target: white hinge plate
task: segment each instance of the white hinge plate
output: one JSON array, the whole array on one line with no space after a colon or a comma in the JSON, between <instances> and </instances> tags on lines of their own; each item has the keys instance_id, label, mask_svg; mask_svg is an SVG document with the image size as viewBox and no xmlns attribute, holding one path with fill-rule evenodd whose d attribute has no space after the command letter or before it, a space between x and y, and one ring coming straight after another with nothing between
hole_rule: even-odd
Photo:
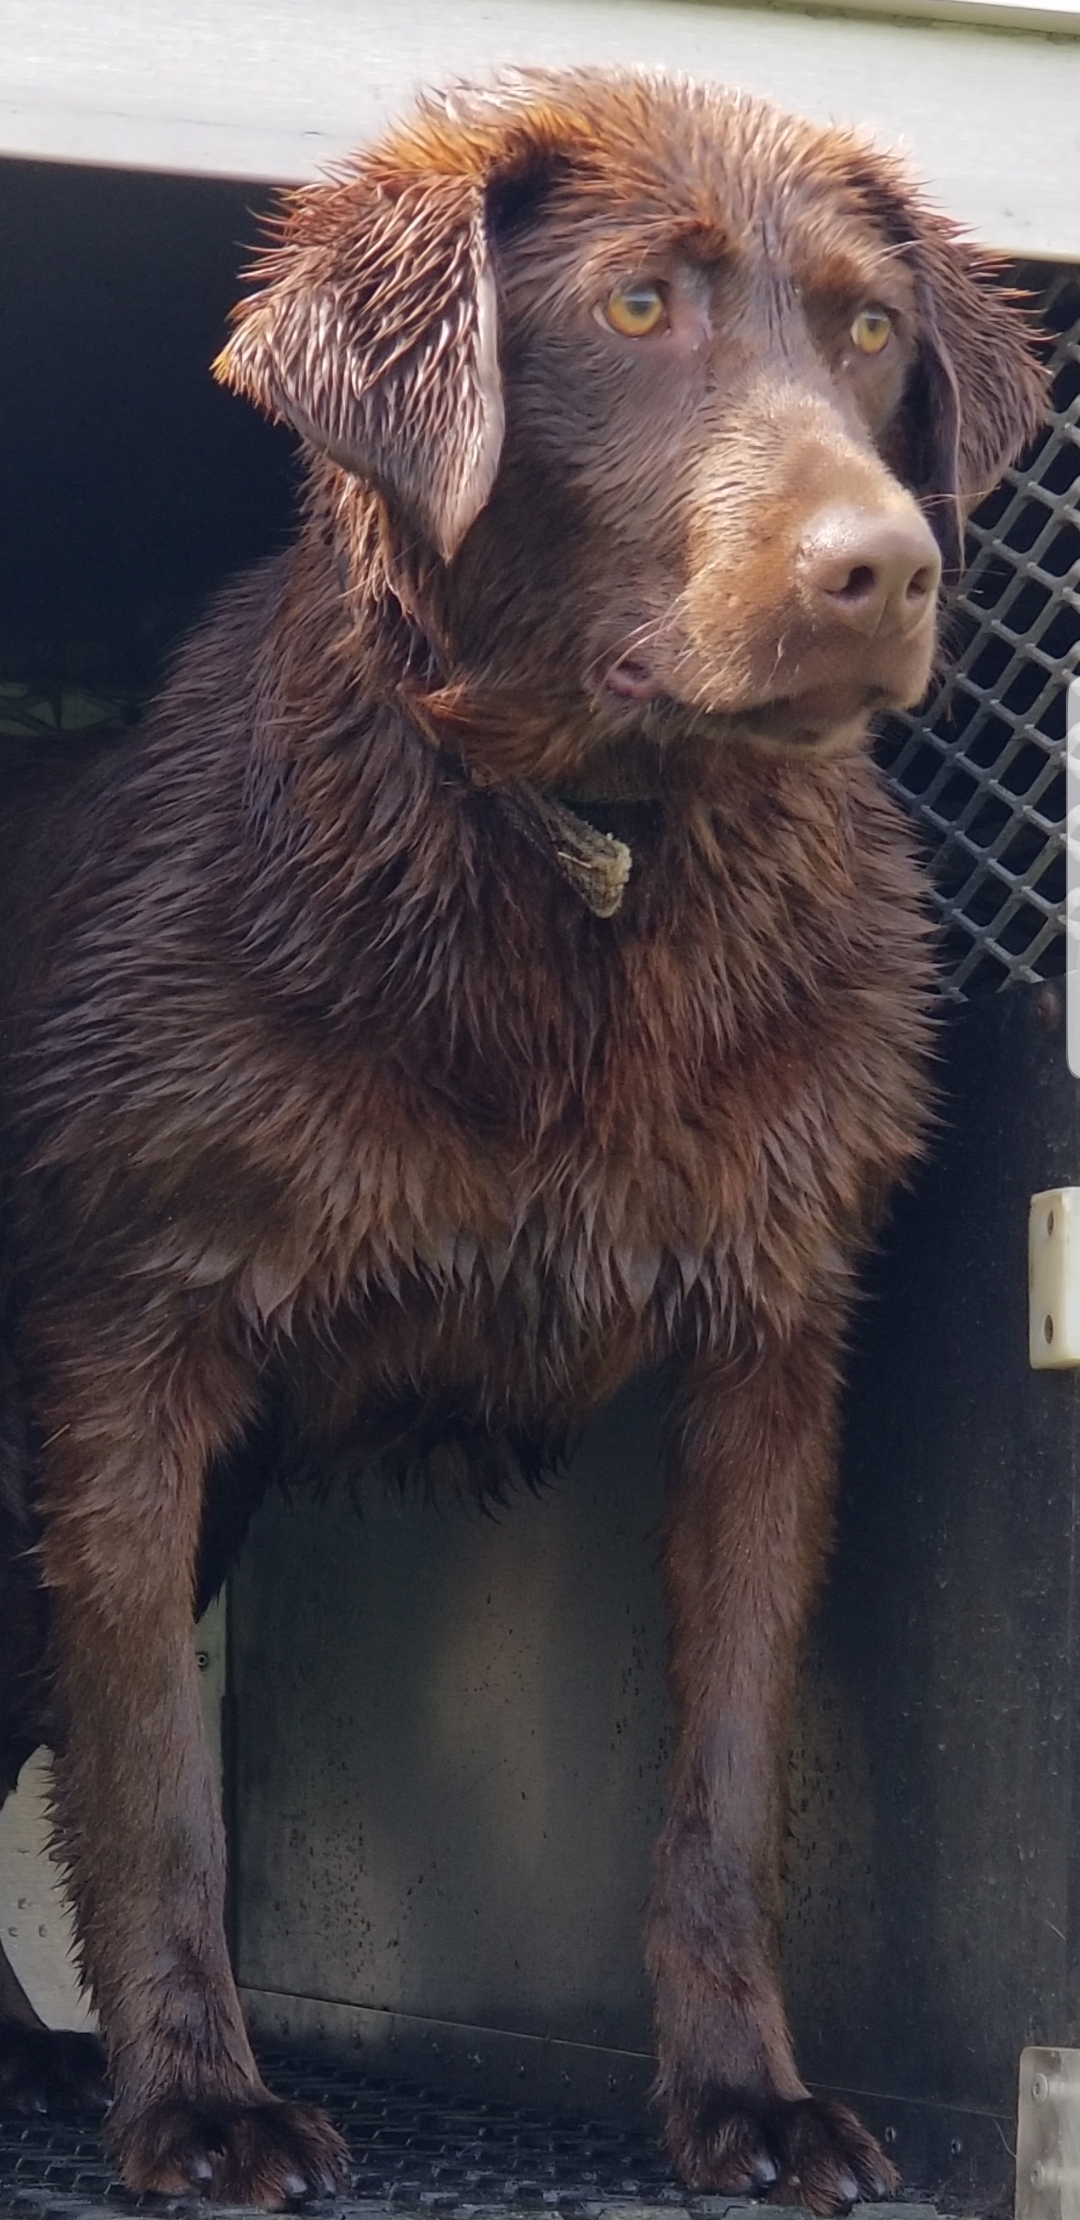
<instances>
[{"instance_id":1,"label":"white hinge plate","mask_svg":"<svg viewBox=\"0 0 1080 2220\"><path fill-rule=\"evenodd\" d=\"M1060 1369L1080 1365L1080 1187L1065 1187L1032 1195L1029 1208L1029 1359L1035 1369Z\"/></svg>"},{"instance_id":2,"label":"white hinge plate","mask_svg":"<svg viewBox=\"0 0 1080 2220\"><path fill-rule=\"evenodd\" d=\"M1020 2055L1015 2212L1017 2220L1080 2220L1080 2050L1028 2047Z\"/></svg>"}]
</instances>

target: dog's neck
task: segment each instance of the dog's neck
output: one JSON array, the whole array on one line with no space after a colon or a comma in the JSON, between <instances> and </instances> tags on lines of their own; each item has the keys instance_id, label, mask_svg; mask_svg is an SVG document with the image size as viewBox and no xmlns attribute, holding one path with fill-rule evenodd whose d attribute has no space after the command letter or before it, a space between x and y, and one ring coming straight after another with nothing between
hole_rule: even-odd
<instances>
[{"instance_id":1,"label":"dog's neck","mask_svg":"<svg viewBox=\"0 0 1080 2220\"><path fill-rule=\"evenodd\" d=\"M658 744L634 730L589 745L587 714L576 708L539 712L532 701L498 686L461 680L429 690L408 679L394 689L395 703L455 774L490 797L506 820L544 857L594 914L608 919L620 909L633 864L634 819L643 809L654 819L658 807L670 801L670 769ZM596 824L596 815L615 817L614 825Z\"/></svg>"},{"instance_id":2,"label":"dog's neck","mask_svg":"<svg viewBox=\"0 0 1080 2220\"><path fill-rule=\"evenodd\" d=\"M342 512L325 534L338 545L338 585L360 635L368 630L374 604L380 620L371 637L387 661L380 689L457 775L491 798L508 824L544 857L594 915L611 918L621 906L634 859L628 840L591 822L590 811L661 799L658 751L633 733L589 747L589 711L571 700L539 709L536 694L529 697L461 669L442 609L439 571L414 543L402 547L381 500L352 485L346 507L351 547L341 546ZM386 598L396 607L396 623L386 624Z\"/></svg>"},{"instance_id":3,"label":"dog's neck","mask_svg":"<svg viewBox=\"0 0 1080 2220\"><path fill-rule=\"evenodd\" d=\"M471 726L489 730L495 721L528 721L529 712L510 698L489 697L477 705L473 720L459 701L452 738L435 705L437 697L423 697L408 691L401 704L412 722L458 774L477 790L485 792L511 827L548 861L594 915L610 919L620 909L634 860L629 842L594 824L587 813L591 805L604 809L640 797L601 790L613 781L573 778L551 788L527 777L493 778L482 755L470 746Z\"/></svg>"}]
</instances>

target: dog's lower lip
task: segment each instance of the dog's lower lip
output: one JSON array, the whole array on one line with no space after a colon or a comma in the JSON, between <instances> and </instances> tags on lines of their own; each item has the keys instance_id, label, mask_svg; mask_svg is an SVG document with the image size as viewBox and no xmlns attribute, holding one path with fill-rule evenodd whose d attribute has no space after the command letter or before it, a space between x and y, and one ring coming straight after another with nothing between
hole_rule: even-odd
<instances>
[{"instance_id":1,"label":"dog's lower lip","mask_svg":"<svg viewBox=\"0 0 1080 2220\"><path fill-rule=\"evenodd\" d=\"M609 690L623 698L635 700L647 700L655 698L659 690L655 681L644 662L634 657L621 657L609 667L604 681Z\"/></svg>"}]
</instances>

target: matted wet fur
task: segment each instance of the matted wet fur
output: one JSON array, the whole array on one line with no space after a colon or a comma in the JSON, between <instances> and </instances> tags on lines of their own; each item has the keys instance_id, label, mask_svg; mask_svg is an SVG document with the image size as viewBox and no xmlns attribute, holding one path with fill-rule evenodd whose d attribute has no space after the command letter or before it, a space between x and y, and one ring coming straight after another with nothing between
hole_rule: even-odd
<instances>
[{"instance_id":1,"label":"matted wet fur","mask_svg":"<svg viewBox=\"0 0 1080 2220\"><path fill-rule=\"evenodd\" d=\"M56 1825L113 2079L109 2142L129 2187L281 2204L345 2180L345 2152L320 2114L272 2101L252 2064L222 1936L223 1846L199 1720L191 1618L201 1531L207 1585L219 1578L267 1470L270 1437L319 1468L369 1449L455 1483L497 1489L545 1456L639 1365L669 1359L676 1377L665 1554L677 1741L648 1929L665 2134L682 2179L695 2190L764 2190L822 2213L892 2186L891 2165L845 2108L808 2097L793 2058L773 1961L785 1738L797 1649L830 1536L838 1371L858 1254L924 1129L927 965L917 872L866 745L872 710L919 697L933 653L940 569L956 574L963 513L1037 427L1041 389L1016 308L946 221L927 210L892 160L737 95L660 79L582 74L518 79L431 103L333 182L295 195L219 365L222 378L300 431L309 478L297 543L221 596L138 740L11 774L4 852L24 859L5 891L4 1129L10 1328L0 1495L4 1785L39 1738L56 1751ZM92 2055L54 2052L10 1974L0 1984L0 2081L27 2104L84 2086Z\"/></svg>"}]
</instances>

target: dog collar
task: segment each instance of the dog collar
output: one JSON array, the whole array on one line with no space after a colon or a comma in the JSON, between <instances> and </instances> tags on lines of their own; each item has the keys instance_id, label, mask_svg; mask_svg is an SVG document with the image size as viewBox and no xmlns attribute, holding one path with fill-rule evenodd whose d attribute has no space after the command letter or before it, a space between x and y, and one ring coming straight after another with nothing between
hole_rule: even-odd
<instances>
[{"instance_id":1,"label":"dog collar","mask_svg":"<svg viewBox=\"0 0 1080 2220\"><path fill-rule=\"evenodd\" d=\"M548 860L594 914L606 919L619 910L632 867L632 852L626 843L607 832L601 831L560 800L524 781L510 786L486 790L515 829Z\"/></svg>"},{"instance_id":2,"label":"dog collar","mask_svg":"<svg viewBox=\"0 0 1080 2220\"><path fill-rule=\"evenodd\" d=\"M524 780L498 786L476 772L451 736L454 724L462 731L467 721L452 694L445 690L441 695L409 693L404 704L411 721L436 750L450 773L495 803L516 832L547 859L554 871L566 881L593 914L608 919L620 909L632 866L632 851L625 841L593 825L565 801Z\"/></svg>"}]
</instances>

